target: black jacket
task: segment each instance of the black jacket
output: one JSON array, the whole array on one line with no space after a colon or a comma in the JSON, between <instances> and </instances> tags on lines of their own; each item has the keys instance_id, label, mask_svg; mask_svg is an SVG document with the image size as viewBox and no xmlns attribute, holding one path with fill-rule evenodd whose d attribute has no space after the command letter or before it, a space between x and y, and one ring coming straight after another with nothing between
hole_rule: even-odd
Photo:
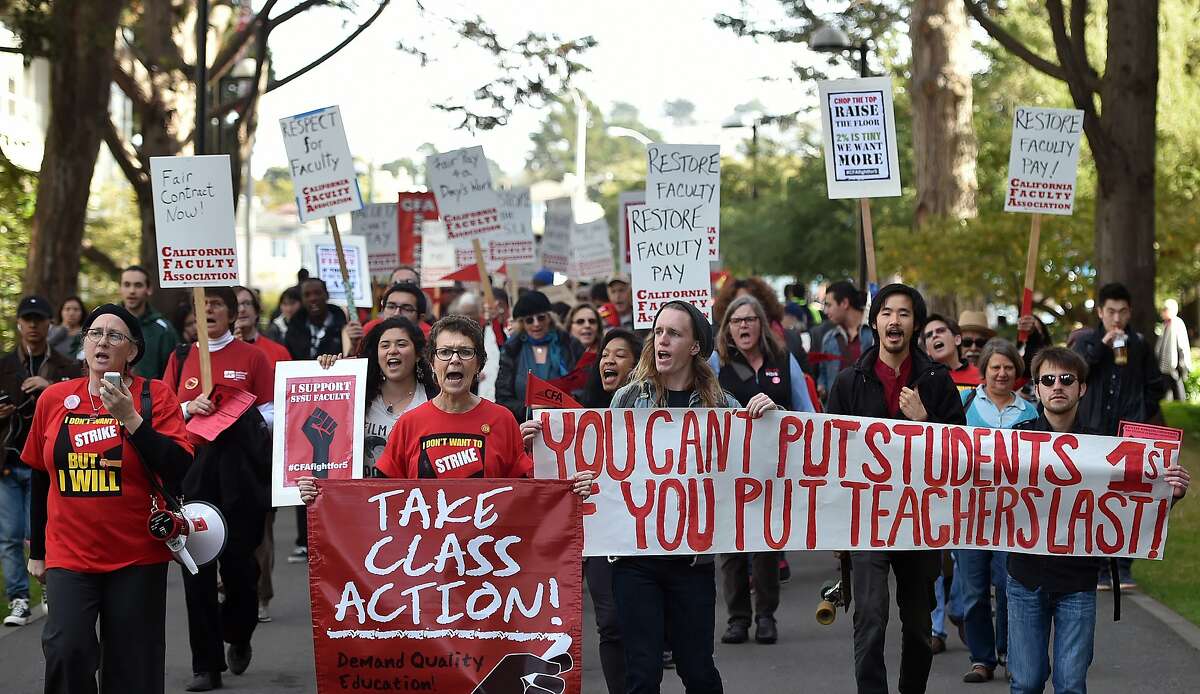
<instances>
[{"instance_id":1,"label":"black jacket","mask_svg":"<svg viewBox=\"0 0 1200 694\"><path fill-rule=\"evenodd\" d=\"M1103 343L1104 329L1099 327L1077 338L1073 348L1088 364L1087 390L1079 405L1078 419L1083 426L1102 435L1115 436L1120 421L1148 422L1157 418L1160 413L1159 401L1165 396L1165 385L1153 351L1141 335L1131 332L1127 334L1128 363L1122 367L1115 364L1113 349Z\"/></svg>"},{"instance_id":2,"label":"black jacket","mask_svg":"<svg viewBox=\"0 0 1200 694\"><path fill-rule=\"evenodd\" d=\"M299 310L287 324L288 328L285 337L284 344L294 360L308 360L324 354L340 354L342 350L341 333L347 322L346 313L339 307L330 303L327 308L333 320L320 341L315 356L311 350L312 327L307 311L303 309Z\"/></svg>"},{"instance_id":3,"label":"black jacket","mask_svg":"<svg viewBox=\"0 0 1200 694\"><path fill-rule=\"evenodd\" d=\"M894 418L888 412L882 383L874 372L879 349L877 345L864 352L854 366L839 372L830 391L826 408L826 413L886 419L908 419L901 411ZM912 361L908 386L915 387L928 414L928 421L932 423L966 425L965 415L958 392L945 366L932 360L922 351L915 349L911 351Z\"/></svg>"},{"instance_id":4,"label":"black jacket","mask_svg":"<svg viewBox=\"0 0 1200 694\"><path fill-rule=\"evenodd\" d=\"M496 403L504 406L512 411L518 422L524 422L526 411L523 385L519 388L516 379L520 378L523 384L526 374L516 374L521 348L528 343L521 339L521 333L514 333L500 349L500 360L497 378L495 396ZM573 369L586 350L580 342L564 331L557 329L559 342L567 351L566 357L568 370Z\"/></svg>"},{"instance_id":5,"label":"black jacket","mask_svg":"<svg viewBox=\"0 0 1200 694\"><path fill-rule=\"evenodd\" d=\"M19 348L0 359L0 391L8 396L8 403L15 406L17 410L7 418L0 419L0 439L4 439L0 451L0 468L9 465L24 465L18 455L9 455L10 451L20 452L23 448L28 435L38 394L26 395L21 389L22 383L32 375L41 376L52 384L79 377L82 371L80 363L49 348L37 374L31 374L28 367L28 355Z\"/></svg>"}]
</instances>

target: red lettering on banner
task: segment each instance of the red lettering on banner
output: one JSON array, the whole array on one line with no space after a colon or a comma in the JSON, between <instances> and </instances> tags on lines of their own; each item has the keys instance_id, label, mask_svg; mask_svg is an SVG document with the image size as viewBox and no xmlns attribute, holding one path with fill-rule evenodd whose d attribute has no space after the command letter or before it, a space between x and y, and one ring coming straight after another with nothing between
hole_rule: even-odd
<instances>
[{"instance_id":1,"label":"red lettering on banner","mask_svg":"<svg viewBox=\"0 0 1200 694\"><path fill-rule=\"evenodd\" d=\"M1077 523L1081 521L1084 525L1084 547L1089 554L1093 547L1093 516L1095 508L1095 498L1091 491L1085 489L1078 491L1071 510L1068 529L1068 542L1073 551L1077 544L1076 535Z\"/></svg>"},{"instance_id":2,"label":"red lettering on banner","mask_svg":"<svg viewBox=\"0 0 1200 694\"><path fill-rule=\"evenodd\" d=\"M843 420L835 419L831 421L832 426L837 429L839 433L838 440L838 476L843 479L847 476L847 452L848 436L850 432L858 431L861 426L860 422L852 420Z\"/></svg>"},{"instance_id":3,"label":"red lettering on banner","mask_svg":"<svg viewBox=\"0 0 1200 694\"><path fill-rule=\"evenodd\" d=\"M680 450L678 473L682 475L687 474L688 448L694 449L696 470L697 474L708 474L711 469L711 463L704 460L701 448L700 437L700 427L698 418L695 411L689 410L684 414L683 423L683 432Z\"/></svg>"},{"instance_id":4,"label":"red lettering on banner","mask_svg":"<svg viewBox=\"0 0 1200 694\"><path fill-rule=\"evenodd\" d=\"M870 487L869 483L844 480L839 483L844 488L850 489L852 494L850 524L851 544L857 547L859 544L861 512L860 514L861 498L861 493Z\"/></svg>"},{"instance_id":5,"label":"red lettering on banner","mask_svg":"<svg viewBox=\"0 0 1200 694\"><path fill-rule=\"evenodd\" d=\"M541 416L543 438L546 444L555 454L560 478L570 477L566 467L566 452L570 445L571 441L574 437L575 419L574 413L568 412L563 414L563 437L557 441L551 436L550 416L549 412L543 412Z\"/></svg>"},{"instance_id":6,"label":"red lettering on banner","mask_svg":"<svg viewBox=\"0 0 1200 694\"><path fill-rule=\"evenodd\" d=\"M816 540L817 522L816 518L817 506L817 490L827 484L827 480L821 479L802 479L797 481L797 485L808 490L807 504L806 545L806 549L815 549L816 545Z\"/></svg>"},{"instance_id":7,"label":"red lettering on banner","mask_svg":"<svg viewBox=\"0 0 1200 694\"><path fill-rule=\"evenodd\" d=\"M976 519L976 524L974 536L974 544L978 547L985 547L989 546L986 534L987 530L987 518L993 514L989 502L988 497L996 492L995 487L983 487L978 490L978 499Z\"/></svg>"},{"instance_id":8,"label":"red lettering on banner","mask_svg":"<svg viewBox=\"0 0 1200 694\"><path fill-rule=\"evenodd\" d=\"M1131 529L1129 553L1133 553L1137 552L1140 538L1140 531L1145 505L1155 502L1153 497L1138 495L1130 495L1129 500L1135 503L1133 523Z\"/></svg>"},{"instance_id":9,"label":"red lettering on banner","mask_svg":"<svg viewBox=\"0 0 1200 694\"><path fill-rule=\"evenodd\" d=\"M870 539L871 547L883 547L888 545L880 535L880 523L886 516L891 515L890 509L880 503L882 494L892 491L893 485L879 484L872 487L872 501Z\"/></svg>"},{"instance_id":10,"label":"red lettering on banner","mask_svg":"<svg viewBox=\"0 0 1200 694\"><path fill-rule=\"evenodd\" d=\"M664 549L671 550L677 549L683 541L686 521L686 494L682 482L675 478L668 478L660 481L657 502L656 518L657 536L660 544ZM673 491L677 497L677 520L674 538L669 539L666 535L666 509L668 508L667 497L668 490Z\"/></svg>"},{"instance_id":11,"label":"red lettering on banner","mask_svg":"<svg viewBox=\"0 0 1200 694\"><path fill-rule=\"evenodd\" d=\"M729 443L731 433L732 413L728 411L721 411L711 410L708 414L707 420L706 443L707 453L711 468L711 461L716 458L717 472L725 473L728 461ZM629 413L630 419L633 413Z\"/></svg>"},{"instance_id":12,"label":"red lettering on banner","mask_svg":"<svg viewBox=\"0 0 1200 694\"><path fill-rule=\"evenodd\" d=\"M738 410L733 412L733 416L743 420L745 424L743 443L742 448L743 470L743 474L749 474L749 467L751 458L750 449L753 427L754 423L747 410Z\"/></svg>"},{"instance_id":13,"label":"red lettering on banner","mask_svg":"<svg viewBox=\"0 0 1200 694\"><path fill-rule=\"evenodd\" d=\"M1016 520L1014 511L1019 501L1018 491L1010 487L1002 487L997 490L997 507L995 513L995 524L992 537L992 546L1001 546L1001 527L1007 530L1005 534L1006 546L1012 546L1014 542L1014 534L1016 526Z\"/></svg>"},{"instance_id":14,"label":"red lettering on banner","mask_svg":"<svg viewBox=\"0 0 1200 694\"><path fill-rule=\"evenodd\" d=\"M1045 471L1045 477L1048 482L1061 486L1069 486L1076 485L1082 481L1082 477L1076 465L1069 455L1068 448L1074 449L1079 447L1078 439L1074 435L1064 434L1054 439L1052 448L1069 474L1065 477L1061 477L1048 465Z\"/></svg>"},{"instance_id":15,"label":"red lettering on banner","mask_svg":"<svg viewBox=\"0 0 1200 694\"><path fill-rule=\"evenodd\" d=\"M992 461L992 458L984 453L983 448L983 442L984 438L990 436L993 432L992 430L983 428L977 428L972 431L972 440L974 456L974 463L972 467L973 486L980 487L992 486L992 481L982 479L982 474L984 466Z\"/></svg>"},{"instance_id":16,"label":"red lettering on banner","mask_svg":"<svg viewBox=\"0 0 1200 694\"><path fill-rule=\"evenodd\" d=\"M1043 444L1050 442L1052 438L1052 434L1045 432L1039 432L1021 431L1019 434L1020 439L1032 444L1031 448L1029 468L1030 471L1027 483L1030 486L1037 486L1040 476L1040 471L1042 463L1041 458L1041 451Z\"/></svg>"},{"instance_id":17,"label":"red lettering on banner","mask_svg":"<svg viewBox=\"0 0 1200 694\"><path fill-rule=\"evenodd\" d=\"M624 410L626 461L625 468L617 468L613 448L613 435L612 410L606 410L605 415L605 424L608 431L606 438L606 459L608 463L607 475L615 481L622 481L628 479L635 469L636 459L634 415L633 410Z\"/></svg>"},{"instance_id":18,"label":"red lettering on banner","mask_svg":"<svg viewBox=\"0 0 1200 694\"><path fill-rule=\"evenodd\" d=\"M941 434L941 445L940 460L941 466L935 475L932 456L928 451L924 475L925 482L929 486L945 486L949 479L951 466L950 459L950 428L943 428ZM932 448L932 435L926 445Z\"/></svg>"},{"instance_id":19,"label":"red lettering on banner","mask_svg":"<svg viewBox=\"0 0 1200 694\"><path fill-rule=\"evenodd\" d=\"M696 552L705 552L712 547L714 531L714 516L715 496L713 478L707 478L703 479L704 498L700 498L698 490L698 481L694 478L688 480L688 526L687 538L689 547ZM705 520L701 530L699 514L703 508Z\"/></svg>"},{"instance_id":20,"label":"red lettering on banner","mask_svg":"<svg viewBox=\"0 0 1200 694\"><path fill-rule=\"evenodd\" d=\"M603 447L605 423L599 411L589 410L581 413L575 440L574 452L576 463L576 471L585 472L591 472L598 477L605 467L604 445ZM586 462L583 448L586 440L586 434L589 427L595 430L595 440L591 463Z\"/></svg>"},{"instance_id":21,"label":"red lettering on banner","mask_svg":"<svg viewBox=\"0 0 1200 694\"><path fill-rule=\"evenodd\" d=\"M996 430L995 435L994 459L995 467L994 481L996 485L1005 484L1011 486L1016 486L1020 484L1019 444L1016 431L1011 432ZM1011 434L1011 447L1007 445L1004 438Z\"/></svg>"},{"instance_id":22,"label":"red lettering on banner","mask_svg":"<svg viewBox=\"0 0 1200 694\"><path fill-rule=\"evenodd\" d=\"M902 472L902 480L905 486L911 485L912 481L911 469L912 467L912 455L913 439L923 434L925 430L924 426L916 424L897 424L892 427L893 431L904 439L904 444L902 462L901 466Z\"/></svg>"},{"instance_id":23,"label":"red lettering on banner","mask_svg":"<svg viewBox=\"0 0 1200 694\"><path fill-rule=\"evenodd\" d=\"M782 477L786 475L788 462L789 446L802 438L806 439L804 470L804 477L811 477L809 456L811 449L811 437L812 425L811 420L805 422L794 416L785 415L781 418L778 439L778 451L777 476Z\"/></svg>"},{"instance_id":24,"label":"red lettering on banner","mask_svg":"<svg viewBox=\"0 0 1200 694\"><path fill-rule=\"evenodd\" d=\"M932 496L936 496L943 500L949 496L946 490L938 487L931 487L924 490L922 494L922 516L921 520L922 530L927 546L935 549L946 545L950 539L950 530L947 524L938 525L939 532L935 535L932 531L930 509Z\"/></svg>"},{"instance_id":25,"label":"red lettering on banner","mask_svg":"<svg viewBox=\"0 0 1200 694\"><path fill-rule=\"evenodd\" d=\"M655 448L653 438L655 423L660 419L670 423L672 418L669 412L664 410L657 410L650 413L647 420L645 438L645 449L650 470L655 474L662 475L669 472L674 462L673 450L668 448L665 456L666 462L665 466L659 466L656 462L654 455Z\"/></svg>"},{"instance_id":26,"label":"red lettering on banner","mask_svg":"<svg viewBox=\"0 0 1200 694\"><path fill-rule=\"evenodd\" d=\"M1049 521L1047 529L1046 542L1048 552L1052 554L1069 554L1071 549L1071 541L1064 545L1057 543L1058 535L1058 521L1062 499L1063 490L1060 488L1055 488L1051 495L1049 517ZM1046 473L1049 474L1049 468Z\"/></svg>"},{"instance_id":27,"label":"red lettering on banner","mask_svg":"<svg viewBox=\"0 0 1200 694\"><path fill-rule=\"evenodd\" d=\"M1169 510L1169 505L1168 500L1164 499L1159 501L1159 505L1153 537L1148 557L1152 559L1158 557L1161 552L1163 533L1165 529L1167 514Z\"/></svg>"},{"instance_id":28,"label":"red lettering on banner","mask_svg":"<svg viewBox=\"0 0 1200 694\"><path fill-rule=\"evenodd\" d=\"M1123 477L1117 481L1110 482L1108 486L1109 490L1129 493L1138 492L1149 492L1152 488L1152 484L1143 480L1143 462L1145 455L1145 444L1141 441L1131 441L1120 442L1106 458L1107 462L1114 466L1121 467L1123 460Z\"/></svg>"},{"instance_id":29,"label":"red lettering on banner","mask_svg":"<svg viewBox=\"0 0 1200 694\"><path fill-rule=\"evenodd\" d=\"M864 438L865 443L880 466L879 472L873 472L869 466L870 461L863 462L861 467L863 475L873 482L880 483L887 481L892 475L891 463L875 442L876 437L882 436L882 441L885 445L890 442L891 434L889 427L883 422L876 421L868 425Z\"/></svg>"},{"instance_id":30,"label":"red lettering on banner","mask_svg":"<svg viewBox=\"0 0 1200 694\"><path fill-rule=\"evenodd\" d=\"M919 517L920 514L916 492L910 487L905 487L901 492L898 508L892 525L887 544L891 546L895 544L903 522L907 521L911 528L913 544L918 546L922 545L921 534L921 525Z\"/></svg>"},{"instance_id":31,"label":"red lettering on banner","mask_svg":"<svg viewBox=\"0 0 1200 694\"><path fill-rule=\"evenodd\" d=\"M1026 519L1029 524L1029 534L1024 533L1024 529L1018 528L1016 534L1017 543L1021 548L1030 549L1038 543L1040 530L1038 513L1035 500L1040 499L1044 496L1043 491L1036 487L1028 487L1021 490L1021 497L1027 510Z\"/></svg>"},{"instance_id":32,"label":"red lettering on banner","mask_svg":"<svg viewBox=\"0 0 1200 694\"><path fill-rule=\"evenodd\" d=\"M763 514L764 540L771 549L778 550L785 546L790 538L791 526L792 488L788 480L782 480L783 496L782 522L783 528L781 537L777 540L773 537L772 530L773 505L774 499L774 484L780 480L766 479L765 483L765 500Z\"/></svg>"},{"instance_id":33,"label":"red lettering on banner","mask_svg":"<svg viewBox=\"0 0 1200 694\"><path fill-rule=\"evenodd\" d=\"M824 477L828 474L830 466L830 453L835 422L831 421L826 421L823 426L821 462L814 464L812 460L812 453L814 426L811 420L805 424L805 455L803 465L803 473L805 477Z\"/></svg>"},{"instance_id":34,"label":"red lettering on banner","mask_svg":"<svg viewBox=\"0 0 1200 694\"><path fill-rule=\"evenodd\" d=\"M645 482L646 495L644 505L639 506L633 501L631 493L632 484L628 482L622 482L620 485L623 497L627 508L634 519L636 528L635 537L637 549L648 549L646 526L646 521L654 505L655 481L648 478Z\"/></svg>"},{"instance_id":35,"label":"red lettering on banner","mask_svg":"<svg viewBox=\"0 0 1200 694\"><path fill-rule=\"evenodd\" d=\"M1100 527L1097 532L1097 544L1104 553L1111 554L1117 554L1124 546L1124 535L1119 516L1110 506L1110 502L1118 502L1122 508L1126 506L1128 502L1122 495L1114 492L1105 492L1099 499L1098 505L1100 512L1114 525L1115 539L1111 542L1107 542L1104 527Z\"/></svg>"},{"instance_id":36,"label":"red lettering on banner","mask_svg":"<svg viewBox=\"0 0 1200 694\"><path fill-rule=\"evenodd\" d=\"M969 431L958 427L950 429L952 469L950 480L951 486L962 486L970 479L972 473L974 449ZM960 452L964 453L964 460L960 461Z\"/></svg>"},{"instance_id":37,"label":"red lettering on banner","mask_svg":"<svg viewBox=\"0 0 1200 694\"><path fill-rule=\"evenodd\" d=\"M970 536L969 524L973 511L973 493L969 494L964 489L956 488L952 490L951 525L953 532L953 544L960 544L964 526L969 526L966 535ZM969 499L965 509L962 502L964 495Z\"/></svg>"},{"instance_id":38,"label":"red lettering on banner","mask_svg":"<svg viewBox=\"0 0 1200 694\"><path fill-rule=\"evenodd\" d=\"M763 487L761 482L753 478L740 477L735 480L735 505L736 509L735 518L735 545L738 551L744 551L746 546L745 541L745 521L746 507L761 495Z\"/></svg>"}]
</instances>

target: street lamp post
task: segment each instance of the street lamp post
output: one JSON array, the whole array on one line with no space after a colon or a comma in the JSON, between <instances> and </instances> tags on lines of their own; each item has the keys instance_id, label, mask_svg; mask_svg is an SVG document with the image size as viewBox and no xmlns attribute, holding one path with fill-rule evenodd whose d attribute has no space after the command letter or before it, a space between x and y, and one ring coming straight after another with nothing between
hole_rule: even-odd
<instances>
[{"instance_id":1,"label":"street lamp post","mask_svg":"<svg viewBox=\"0 0 1200 694\"><path fill-rule=\"evenodd\" d=\"M841 54L855 51L858 55L859 71L860 77L864 78L870 76L867 60L867 45L866 41L856 44L852 43L848 35L840 29L825 24L814 31L810 40L810 46L814 51L836 54ZM864 227L865 221L860 213L860 232L857 239L857 263L859 287L863 290L867 290L867 278L866 251L864 243L865 232Z\"/></svg>"}]
</instances>

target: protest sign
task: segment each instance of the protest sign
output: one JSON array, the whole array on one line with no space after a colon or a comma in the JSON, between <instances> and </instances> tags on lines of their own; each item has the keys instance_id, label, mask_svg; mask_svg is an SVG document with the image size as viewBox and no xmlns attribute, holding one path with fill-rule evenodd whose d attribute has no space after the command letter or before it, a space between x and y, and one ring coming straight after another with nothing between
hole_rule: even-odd
<instances>
[{"instance_id":1,"label":"protest sign","mask_svg":"<svg viewBox=\"0 0 1200 694\"><path fill-rule=\"evenodd\" d=\"M609 226L603 217L592 222L574 225L571 240L572 262L569 274L573 279L585 281L606 280L609 275L613 274L614 268L613 254Z\"/></svg>"},{"instance_id":2,"label":"protest sign","mask_svg":"<svg viewBox=\"0 0 1200 694\"><path fill-rule=\"evenodd\" d=\"M1162 472L1179 457L1180 442L996 429L775 411L750 420L745 410L630 409L626 410L542 410L543 435L534 439L535 475L540 478L566 478L578 471L594 471L599 489L584 503L586 555L645 555L807 550L984 548L1035 554L1162 558L1171 493Z\"/></svg>"},{"instance_id":3,"label":"protest sign","mask_svg":"<svg viewBox=\"0 0 1200 694\"><path fill-rule=\"evenodd\" d=\"M323 694L357 689L477 693L550 691L577 694L581 691L582 599L581 551L583 542L578 499L562 481L462 479L458 480L365 480L324 484L309 511L309 575L317 691Z\"/></svg>"},{"instance_id":4,"label":"protest sign","mask_svg":"<svg viewBox=\"0 0 1200 694\"><path fill-rule=\"evenodd\" d=\"M647 148L647 174L645 200L646 204L683 209L694 209L696 213L695 225L702 229L706 243L708 261L719 261L720 193L720 156L719 145L683 145L649 144Z\"/></svg>"},{"instance_id":5,"label":"protest sign","mask_svg":"<svg viewBox=\"0 0 1200 694\"><path fill-rule=\"evenodd\" d=\"M150 172L154 203L153 211L158 252L159 286L163 288L176 288L237 285L240 281L240 260L237 253L230 162L228 154L184 157L150 157Z\"/></svg>"},{"instance_id":6,"label":"protest sign","mask_svg":"<svg viewBox=\"0 0 1200 694\"><path fill-rule=\"evenodd\" d=\"M426 166L428 184L436 199L439 212L447 231L447 237L458 252L457 262L460 267L474 262L472 241L478 239L485 247L492 238L503 235L504 227L500 219L500 198L493 188L487 161L481 146L476 146L428 156Z\"/></svg>"},{"instance_id":7,"label":"protest sign","mask_svg":"<svg viewBox=\"0 0 1200 694\"><path fill-rule=\"evenodd\" d=\"M705 228L698 224L698 208L686 209L647 204L628 206L627 213L631 254L634 325L636 329L650 328L660 305L673 300L681 300L694 304L712 321L711 290L705 232Z\"/></svg>"},{"instance_id":8,"label":"protest sign","mask_svg":"<svg viewBox=\"0 0 1200 694\"><path fill-rule=\"evenodd\" d=\"M363 472L365 395L367 363L365 359L341 359L325 370L315 361L286 361L277 363L275 372L273 456L272 461L272 506L300 505L297 480L308 475L321 479L360 479Z\"/></svg>"},{"instance_id":9,"label":"protest sign","mask_svg":"<svg viewBox=\"0 0 1200 694\"><path fill-rule=\"evenodd\" d=\"M421 224L421 249L420 266L421 286L426 287L439 287L450 286L454 283L442 280L444 276L453 272L461 267L456 261L456 251L447 237L444 223L439 219L426 219Z\"/></svg>"},{"instance_id":10,"label":"protest sign","mask_svg":"<svg viewBox=\"0 0 1200 694\"><path fill-rule=\"evenodd\" d=\"M401 192L398 196L398 216L399 264L409 264L419 267L421 262L421 232L423 221L434 220L438 218L438 212L434 195L430 192Z\"/></svg>"},{"instance_id":11,"label":"protest sign","mask_svg":"<svg viewBox=\"0 0 1200 694\"><path fill-rule=\"evenodd\" d=\"M829 199L895 197L901 194L891 79L884 77L818 81L828 193Z\"/></svg>"},{"instance_id":12,"label":"protest sign","mask_svg":"<svg viewBox=\"0 0 1200 694\"><path fill-rule=\"evenodd\" d=\"M574 227L574 214L571 198L559 198L546 201L545 205L544 226L540 251L543 268L565 274L570 272L571 258L571 238Z\"/></svg>"},{"instance_id":13,"label":"protest sign","mask_svg":"<svg viewBox=\"0 0 1200 694\"><path fill-rule=\"evenodd\" d=\"M1065 215L1072 215L1076 179L1084 117L1083 110L1019 106L1015 108L1011 142L1004 211Z\"/></svg>"},{"instance_id":14,"label":"protest sign","mask_svg":"<svg viewBox=\"0 0 1200 694\"><path fill-rule=\"evenodd\" d=\"M344 258L345 268L352 290L352 295L348 298L344 281L337 239L330 237L317 237L312 240L312 250L315 259L316 275L326 283L330 302L342 305L370 305L371 301L367 260L368 254L366 239L362 236L348 235L341 238L341 254Z\"/></svg>"},{"instance_id":15,"label":"protest sign","mask_svg":"<svg viewBox=\"0 0 1200 694\"><path fill-rule=\"evenodd\" d=\"M487 245L489 268L495 263L530 262L536 261L536 249L532 223L532 211L529 187L518 187L507 189L500 189L496 191L500 201L500 220L504 230L490 239Z\"/></svg>"},{"instance_id":16,"label":"protest sign","mask_svg":"<svg viewBox=\"0 0 1200 694\"><path fill-rule=\"evenodd\" d=\"M395 268L399 265L398 203L377 203L366 205L360 210L351 213L352 231L354 235L364 237L366 244L368 266L371 278L379 282L386 282Z\"/></svg>"},{"instance_id":17,"label":"protest sign","mask_svg":"<svg viewBox=\"0 0 1200 694\"><path fill-rule=\"evenodd\" d=\"M618 259L621 272L630 273L631 262L630 255L628 214L627 209L631 206L645 204L645 194L643 190L634 192L621 192L618 196L618 222L619 226L618 241L619 250Z\"/></svg>"},{"instance_id":18,"label":"protest sign","mask_svg":"<svg viewBox=\"0 0 1200 694\"><path fill-rule=\"evenodd\" d=\"M339 107L331 106L280 119L280 125L296 197L299 217L302 222L354 211L362 208L362 201Z\"/></svg>"}]
</instances>

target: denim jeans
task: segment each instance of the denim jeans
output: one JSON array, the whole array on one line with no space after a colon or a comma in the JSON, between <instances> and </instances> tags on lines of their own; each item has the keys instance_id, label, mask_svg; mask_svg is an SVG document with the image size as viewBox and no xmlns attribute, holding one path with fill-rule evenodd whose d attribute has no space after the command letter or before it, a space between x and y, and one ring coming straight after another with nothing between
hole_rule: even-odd
<instances>
[{"instance_id":1,"label":"denim jeans","mask_svg":"<svg viewBox=\"0 0 1200 694\"><path fill-rule=\"evenodd\" d=\"M960 581L957 577L958 567L957 552L951 550L950 555L954 568L949 590L946 587L946 578L945 574L939 574L935 581L935 606L931 612L932 629L931 634L944 640L948 637L945 626L947 617L952 621L961 621L964 612L961 598Z\"/></svg>"},{"instance_id":2,"label":"denim jeans","mask_svg":"<svg viewBox=\"0 0 1200 694\"><path fill-rule=\"evenodd\" d=\"M18 597L29 598L29 583L25 558L25 542L29 535L29 515L31 491L31 469L23 465L14 465L7 468L9 474L0 476L0 566L5 578L5 590L8 601Z\"/></svg>"},{"instance_id":3,"label":"denim jeans","mask_svg":"<svg viewBox=\"0 0 1200 694\"><path fill-rule=\"evenodd\" d=\"M1008 670L1012 677L1011 694L1041 694L1052 672L1055 694L1087 694L1086 675L1092 661L1096 615L1096 593L1092 591L1064 593L1049 593L1042 590L1031 590L1010 576L1008 580L1008 625L1009 637ZM1053 668L1049 658L1051 629L1053 629Z\"/></svg>"},{"instance_id":4,"label":"denim jeans","mask_svg":"<svg viewBox=\"0 0 1200 694\"><path fill-rule=\"evenodd\" d=\"M990 668L997 667L997 654L1007 652L1007 610L1006 589L1007 579L1007 552L984 550L958 550L958 571L956 575L956 582L961 580L964 612L964 626L972 664L980 664ZM992 587L996 588L995 623L993 629Z\"/></svg>"},{"instance_id":5,"label":"denim jeans","mask_svg":"<svg viewBox=\"0 0 1200 694\"><path fill-rule=\"evenodd\" d=\"M693 565L690 558L654 557L621 558L612 564L612 587L625 649L625 694L657 694L660 690L663 671L663 652L668 641L676 662L677 672L688 694L722 694L723 686L713 658L715 631L715 572L713 562Z\"/></svg>"}]
</instances>

